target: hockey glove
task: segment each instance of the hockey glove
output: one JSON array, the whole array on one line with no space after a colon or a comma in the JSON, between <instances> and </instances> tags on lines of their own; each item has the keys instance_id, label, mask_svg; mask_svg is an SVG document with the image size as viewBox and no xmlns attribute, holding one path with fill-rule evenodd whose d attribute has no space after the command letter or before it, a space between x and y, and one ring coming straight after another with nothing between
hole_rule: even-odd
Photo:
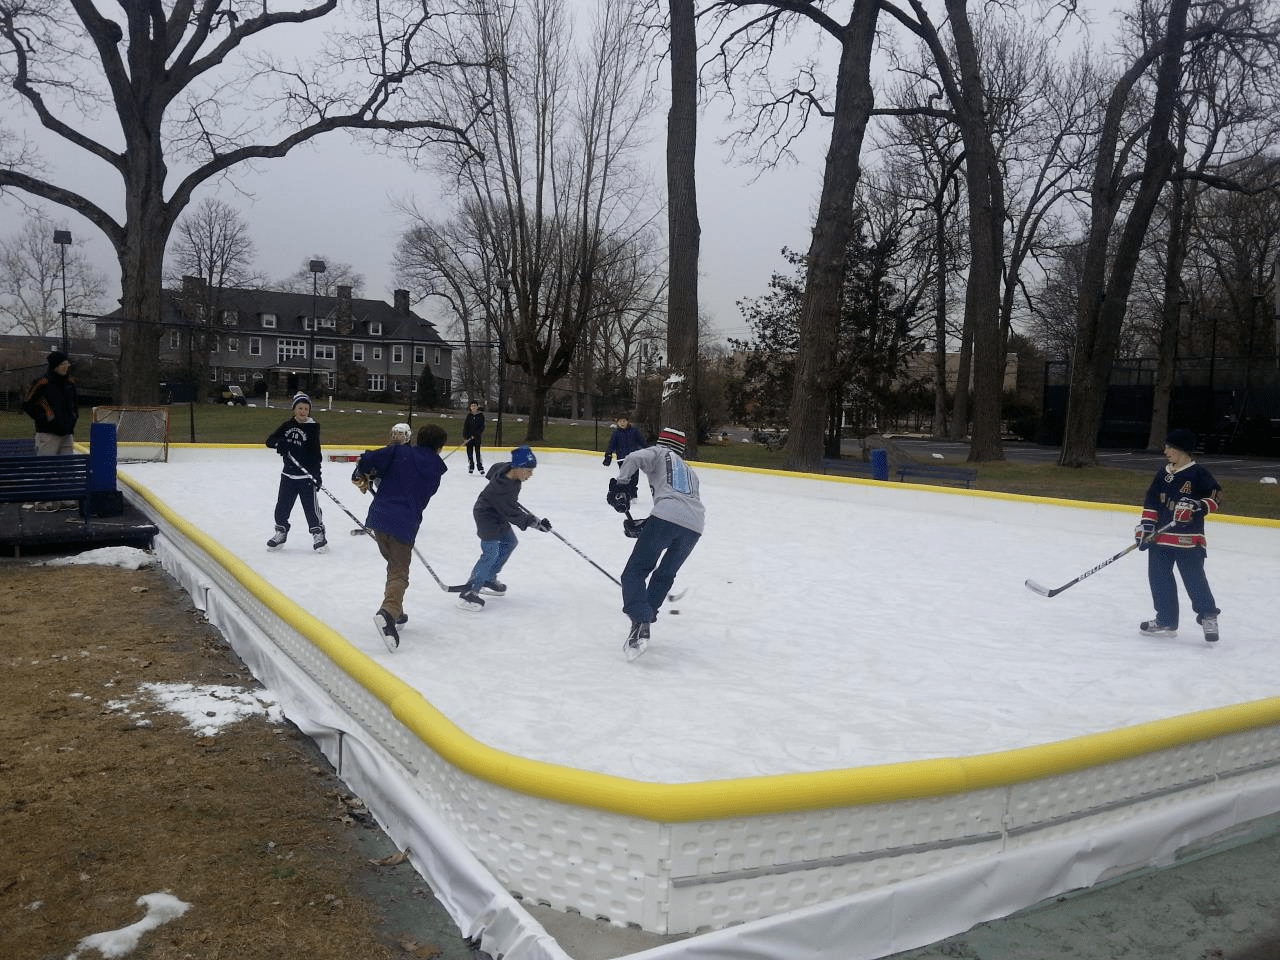
<instances>
[{"instance_id":1,"label":"hockey glove","mask_svg":"<svg viewBox=\"0 0 1280 960\"><path fill-rule=\"evenodd\" d=\"M616 478L612 478L609 483L609 491L606 497L607 503L614 508L616 512L625 513L629 510L631 501L635 498L636 490L634 486L620 483Z\"/></svg>"},{"instance_id":2,"label":"hockey glove","mask_svg":"<svg viewBox=\"0 0 1280 960\"><path fill-rule=\"evenodd\" d=\"M603 459L603 465L607 467L611 465L612 461L612 454L606 454Z\"/></svg>"},{"instance_id":3,"label":"hockey glove","mask_svg":"<svg viewBox=\"0 0 1280 960\"><path fill-rule=\"evenodd\" d=\"M1185 524L1192 522L1197 514L1204 510L1204 501L1197 499L1184 497L1175 503L1173 511L1174 523Z\"/></svg>"},{"instance_id":4,"label":"hockey glove","mask_svg":"<svg viewBox=\"0 0 1280 960\"><path fill-rule=\"evenodd\" d=\"M639 537L643 527L648 518L647 517L638 519L628 518L623 521L624 536L635 539Z\"/></svg>"},{"instance_id":5,"label":"hockey glove","mask_svg":"<svg viewBox=\"0 0 1280 960\"><path fill-rule=\"evenodd\" d=\"M1145 551L1152 545L1155 533L1155 521L1151 519L1142 519L1135 529L1135 536L1140 551Z\"/></svg>"},{"instance_id":6,"label":"hockey glove","mask_svg":"<svg viewBox=\"0 0 1280 960\"><path fill-rule=\"evenodd\" d=\"M373 474L362 473L352 477L352 483L357 486L361 493L367 494L369 492L370 484Z\"/></svg>"},{"instance_id":7,"label":"hockey glove","mask_svg":"<svg viewBox=\"0 0 1280 960\"><path fill-rule=\"evenodd\" d=\"M551 522L546 518L542 518L534 525L536 529L542 532L550 532L552 528Z\"/></svg>"}]
</instances>

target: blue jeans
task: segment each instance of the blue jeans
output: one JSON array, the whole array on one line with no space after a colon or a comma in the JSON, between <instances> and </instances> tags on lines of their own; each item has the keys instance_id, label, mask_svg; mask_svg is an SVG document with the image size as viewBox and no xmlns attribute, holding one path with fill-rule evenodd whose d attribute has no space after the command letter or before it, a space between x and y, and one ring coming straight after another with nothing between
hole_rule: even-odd
<instances>
[{"instance_id":1,"label":"blue jeans","mask_svg":"<svg viewBox=\"0 0 1280 960\"><path fill-rule=\"evenodd\" d=\"M481 554L470 575L467 586L469 592L476 592L485 584L495 579L518 544L514 531L509 526L499 539L481 540Z\"/></svg>"},{"instance_id":2,"label":"blue jeans","mask_svg":"<svg viewBox=\"0 0 1280 960\"><path fill-rule=\"evenodd\" d=\"M633 620L645 623L653 622L659 609L666 598L680 568L700 539L700 533L651 515L646 521L621 576L623 611Z\"/></svg>"},{"instance_id":3,"label":"blue jeans","mask_svg":"<svg viewBox=\"0 0 1280 960\"><path fill-rule=\"evenodd\" d=\"M1219 612L1204 572L1205 547L1183 548L1154 545L1148 552L1148 575L1157 622L1175 628L1179 625L1179 599L1174 573L1175 565L1180 575L1198 621L1205 616L1216 616Z\"/></svg>"}]
</instances>

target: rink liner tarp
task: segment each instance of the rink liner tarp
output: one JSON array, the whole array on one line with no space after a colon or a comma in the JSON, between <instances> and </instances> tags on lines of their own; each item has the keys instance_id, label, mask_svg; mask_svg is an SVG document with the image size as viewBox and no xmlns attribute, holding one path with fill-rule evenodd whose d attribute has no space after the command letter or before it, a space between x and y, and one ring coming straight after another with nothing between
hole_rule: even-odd
<instances>
[{"instance_id":1,"label":"rink liner tarp","mask_svg":"<svg viewBox=\"0 0 1280 960\"><path fill-rule=\"evenodd\" d=\"M564 954L513 897L661 934L701 934L642 956L773 956L818 957L871 958L918 946L1117 873L1170 862L1181 849L1280 811L1280 698L1264 699L1017 750L838 770L674 784L637 781L514 756L470 738L412 688L288 598L140 484L121 477L161 530L156 552L259 678L281 698L290 717L317 742L431 884L462 930L496 956L561 958Z\"/></svg>"}]
</instances>

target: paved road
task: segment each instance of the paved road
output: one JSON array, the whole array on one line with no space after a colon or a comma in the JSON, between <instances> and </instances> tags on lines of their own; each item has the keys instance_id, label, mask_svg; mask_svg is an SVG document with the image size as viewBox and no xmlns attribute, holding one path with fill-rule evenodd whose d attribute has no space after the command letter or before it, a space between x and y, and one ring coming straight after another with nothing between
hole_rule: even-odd
<instances>
[{"instance_id":1,"label":"paved road","mask_svg":"<svg viewBox=\"0 0 1280 960\"><path fill-rule=\"evenodd\" d=\"M1207 467L1220 479L1232 478L1258 482L1265 476L1280 479L1280 460L1273 459L1220 455L1198 454L1196 460ZM928 455L935 452L943 454L948 460L964 460L968 457L969 443L961 441L898 437L894 442L917 457L928 460ZM1098 460L1102 465L1153 473L1166 460L1162 455L1140 450L1098 450ZM1005 442L1004 451L1007 460L1028 463L1057 463L1061 448L1044 446L1021 442ZM860 450L862 441L853 441L854 449Z\"/></svg>"}]
</instances>

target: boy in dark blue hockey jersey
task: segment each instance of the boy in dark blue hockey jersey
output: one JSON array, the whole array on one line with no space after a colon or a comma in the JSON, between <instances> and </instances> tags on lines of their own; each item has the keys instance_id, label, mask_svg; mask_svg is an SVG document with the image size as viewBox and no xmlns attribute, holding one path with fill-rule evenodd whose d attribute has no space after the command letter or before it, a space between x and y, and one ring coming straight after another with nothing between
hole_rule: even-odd
<instances>
[{"instance_id":1,"label":"boy in dark blue hockey jersey","mask_svg":"<svg viewBox=\"0 0 1280 960\"><path fill-rule=\"evenodd\" d=\"M609 466L616 454L621 470L622 462L630 453L645 447L644 437L636 427L631 424L628 416L624 415L617 418L609 440L603 462L604 466Z\"/></svg>"},{"instance_id":2,"label":"boy in dark blue hockey jersey","mask_svg":"<svg viewBox=\"0 0 1280 960\"><path fill-rule=\"evenodd\" d=\"M313 538L313 548L323 553L327 546L324 526L316 495L321 479L322 455L319 424L310 416L311 404L308 395L300 393L293 398L291 418L282 423L265 441L267 446L276 450L283 460L276 505L274 510L275 532L267 543L268 549L277 551L285 542L291 525L289 520L295 501L300 501Z\"/></svg>"},{"instance_id":3,"label":"boy in dark blue hockey jersey","mask_svg":"<svg viewBox=\"0 0 1280 960\"><path fill-rule=\"evenodd\" d=\"M1217 617L1219 613L1205 575L1206 540L1204 530L1205 515L1219 510L1221 493L1219 484L1208 469L1195 462L1192 453L1197 438L1189 429L1174 429L1167 437L1163 451L1169 462L1157 472L1144 498L1142 518L1135 532L1141 550L1148 552L1148 575L1156 617L1139 625L1141 633L1153 636L1175 637L1179 621L1179 602L1174 572L1176 566L1208 643L1219 640ZM1170 529L1156 532L1172 522Z\"/></svg>"}]
</instances>

